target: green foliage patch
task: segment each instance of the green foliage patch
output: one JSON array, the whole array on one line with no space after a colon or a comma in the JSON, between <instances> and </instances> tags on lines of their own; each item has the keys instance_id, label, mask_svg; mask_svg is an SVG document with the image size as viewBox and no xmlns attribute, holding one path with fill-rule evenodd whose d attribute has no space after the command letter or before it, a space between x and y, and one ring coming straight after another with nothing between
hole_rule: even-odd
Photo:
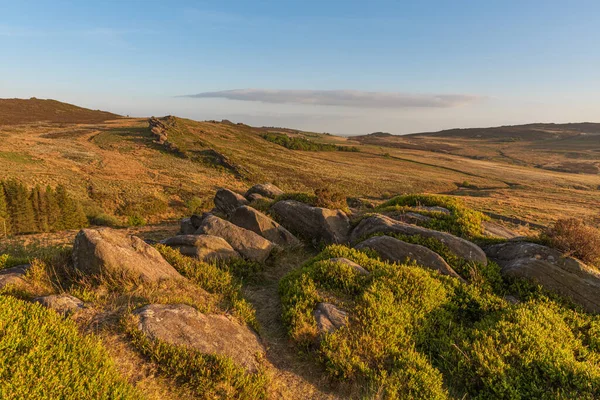
<instances>
[{"instance_id":1,"label":"green foliage patch","mask_svg":"<svg viewBox=\"0 0 600 400\"><path fill-rule=\"evenodd\" d=\"M0 398L5 399L137 399L142 397L119 375L114 364L98 340L90 336L81 336L74 323L39 305L30 303L8 296L0 296Z\"/></svg>"},{"instance_id":2,"label":"green foliage patch","mask_svg":"<svg viewBox=\"0 0 600 400\"><path fill-rule=\"evenodd\" d=\"M324 143L319 143L305 138L297 137L291 137L285 134L271 132L261 135L266 140L292 150L311 151L335 151L358 152L360 151L356 146L342 146Z\"/></svg>"},{"instance_id":3,"label":"green foliage patch","mask_svg":"<svg viewBox=\"0 0 600 400\"><path fill-rule=\"evenodd\" d=\"M454 197L436 195L416 194L393 197L376 208L380 211L405 211L409 210L418 212L433 217L430 221L421 224L425 227L436 230L448 232L466 238L475 238L481 236L483 231L482 222L488 218L485 215L479 212L466 207L462 201ZM432 207L436 206L445 208L450 211L450 215L440 212L428 212L421 210L413 210L410 208L419 206Z\"/></svg>"},{"instance_id":4,"label":"green foliage patch","mask_svg":"<svg viewBox=\"0 0 600 400\"><path fill-rule=\"evenodd\" d=\"M450 398L505 399L538 398L544 399L593 398L600 396L600 320L547 295L537 287L522 281L493 281L502 278L494 273L481 273L482 284L468 284L413 265L400 265L383 262L355 249L336 245L328 247L316 257L284 278L280 283L284 321L292 338L306 349L313 349L333 377L353 382L367 388L367 395L393 399L439 399ZM348 325L329 334L319 335L313 313L318 302L331 302L349 313ZM363 276L340 264L326 261L334 257L345 257L364 267L371 273ZM513 305L495 293L499 291L519 295L521 302Z\"/></svg>"}]
</instances>

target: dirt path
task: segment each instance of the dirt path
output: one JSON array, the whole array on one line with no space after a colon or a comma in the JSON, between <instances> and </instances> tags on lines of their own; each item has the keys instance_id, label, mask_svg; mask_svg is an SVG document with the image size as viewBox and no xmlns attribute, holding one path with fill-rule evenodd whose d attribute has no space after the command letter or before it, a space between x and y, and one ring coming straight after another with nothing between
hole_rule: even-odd
<instances>
[{"instance_id":1,"label":"dirt path","mask_svg":"<svg viewBox=\"0 0 600 400\"><path fill-rule=\"evenodd\" d=\"M256 315L261 327L260 334L267 346L267 359L274 367L273 381L270 390L269 397L275 399L337 399L348 398L348 396L340 393L343 389L331 382L322 365L302 353L288 337L281 319L281 304L278 292L278 282L287 273L298 266L311 255L306 253L301 255L296 253L281 256L275 264L268 266L261 276L257 279L257 283L251 284L244 287L244 294L256 309Z\"/></svg>"}]
</instances>

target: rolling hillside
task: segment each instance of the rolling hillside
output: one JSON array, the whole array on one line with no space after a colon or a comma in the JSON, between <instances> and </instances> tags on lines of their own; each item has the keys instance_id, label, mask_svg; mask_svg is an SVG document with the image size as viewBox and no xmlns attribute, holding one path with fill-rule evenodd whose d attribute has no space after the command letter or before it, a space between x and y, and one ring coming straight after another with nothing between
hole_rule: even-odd
<instances>
[{"instance_id":1,"label":"rolling hillside","mask_svg":"<svg viewBox=\"0 0 600 400\"><path fill-rule=\"evenodd\" d=\"M0 125L12 125L39 122L62 123L98 123L119 118L121 116L111 113L98 110L92 110L65 103L50 99L46 100L34 98L29 99L0 99Z\"/></svg>"}]
</instances>

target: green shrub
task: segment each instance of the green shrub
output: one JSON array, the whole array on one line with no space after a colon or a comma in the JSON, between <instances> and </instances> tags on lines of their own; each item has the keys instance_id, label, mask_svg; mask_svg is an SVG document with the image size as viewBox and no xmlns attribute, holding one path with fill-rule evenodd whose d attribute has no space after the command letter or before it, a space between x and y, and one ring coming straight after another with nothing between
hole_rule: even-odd
<instances>
[{"instance_id":1,"label":"green shrub","mask_svg":"<svg viewBox=\"0 0 600 400\"><path fill-rule=\"evenodd\" d=\"M159 244L155 247L161 254L177 271L209 293L219 296L219 300L223 309L233 309L233 314L241 320L256 328L258 327L253 307L241 296L241 285L228 269L220 268L213 264L205 263L201 261L182 255L178 250Z\"/></svg>"},{"instance_id":2,"label":"green shrub","mask_svg":"<svg viewBox=\"0 0 600 400\"><path fill-rule=\"evenodd\" d=\"M334 151L357 152L361 151L355 146L350 147L348 146L340 146L332 144L314 142L314 141L305 138L297 137L291 137L285 134L270 132L262 135L263 139L292 150L311 151Z\"/></svg>"},{"instance_id":3,"label":"green shrub","mask_svg":"<svg viewBox=\"0 0 600 400\"><path fill-rule=\"evenodd\" d=\"M0 384L0 398L8 400L16 399L137 399L142 397L118 374L114 364L98 340L93 337L80 335L73 321L64 319L60 315L37 304L30 303L7 296L0 296Z\"/></svg>"},{"instance_id":4,"label":"green shrub","mask_svg":"<svg viewBox=\"0 0 600 400\"><path fill-rule=\"evenodd\" d=\"M148 223L147 222L144 218L137 214L133 215L131 215L127 217L127 222L128 226L137 227L144 226Z\"/></svg>"},{"instance_id":5,"label":"green shrub","mask_svg":"<svg viewBox=\"0 0 600 400\"><path fill-rule=\"evenodd\" d=\"M425 206L430 207L437 206L445 208L450 211L450 215L438 212L429 212L417 211L433 218L429 221L422 224L431 229L443 231L467 238L475 238L482 235L483 229L482 222L488 218L481 213L473 210L465 206L463 202L458 199L448 196L412 194L394 197L376 208L381 211L390 211L399 210L404 211L411 207Z\"/></svg>"},{"instance_id":6,"label":"green shrub","mask_svg":"<svg viewBox=\"0 0 600 400\"><path fill-rule=\"evenodd\" d=\"M307 349L316 344L315 350L331 375L367 387L371 395L386 398L444 398L505 399L528 398L567 399L576 398L591 399L600 397L600 317L588 315L525 281L504 282L497 272L481 273L484 284L472 285L416 266L385 263L356 250L336 245L327 247L322 253L285 277L280 283L284 322L292 338ZM317 304L324 301L332 303L349 312L348 324L332 333L319 336L313 312ZM325 261L334 257L346 257L370 271L369 275L359 275L340 264ZM513 305L494 293L496 289L490 280L499 280L497 286L508 293L515 293L522 299L521 303Z\"/></svg>"},{"instance_id":7,"label":"green shrub","mask_svg":"<svg viewBox=\"0 0 600 400\"><path fill-rule=\"evenodd\" d=\"M105 213L99 213L99 214L89 217L88 218L90 224L96 226L103 226L115 228L119 227L122 225L120 220L116 217L112 215ZM130 221L127 222L131 225Z\"/></svg>"}]
</instances>

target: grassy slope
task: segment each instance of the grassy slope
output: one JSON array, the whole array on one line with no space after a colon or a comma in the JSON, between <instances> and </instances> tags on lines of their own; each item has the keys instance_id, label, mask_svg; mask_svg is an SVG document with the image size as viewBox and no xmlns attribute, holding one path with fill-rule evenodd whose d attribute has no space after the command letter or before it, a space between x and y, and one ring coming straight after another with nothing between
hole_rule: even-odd
<instances>
[{"instance_id":1,"label":"grassy slope","mask_svg":"<svg viewBox=\"0 0 600 400\"><path fill-rule=\"evenodd\" d=\"M244 180L236 179L231 173L208 164L181 158L154 144L145 119L121 119L100 124L26 125L0 127L0 178L16 177L32 184L65 184L83 200L90 204L96 203L111 211L126 200L153 196L167 200L176 213L185 214L184 203L192 197L202 198L208 206L216 188L222 186L242 191L253 183L271 181L290 191L303 191L325 186L332 186L350 195L379 198L398 193L423 192L459 194L476 207L546 223L566 215L593 219L600 204L599 198L600 176L556 172L508 162L503 158L483 160L438 152L360 145L361 153L329 152L306 152L289 150L260 138L265 130L239 125L178 119L179 133L171 138L178 144L193 152L211 148L223 154L246 170ZM331 136L302 133L293 133L313 140L353 146L355 141ZM472 151L473 146L457 141L454 146L463 146L461 151ZM458 188L464 180L475 186L467 190Z\"/></svg>"}]
</instances>

